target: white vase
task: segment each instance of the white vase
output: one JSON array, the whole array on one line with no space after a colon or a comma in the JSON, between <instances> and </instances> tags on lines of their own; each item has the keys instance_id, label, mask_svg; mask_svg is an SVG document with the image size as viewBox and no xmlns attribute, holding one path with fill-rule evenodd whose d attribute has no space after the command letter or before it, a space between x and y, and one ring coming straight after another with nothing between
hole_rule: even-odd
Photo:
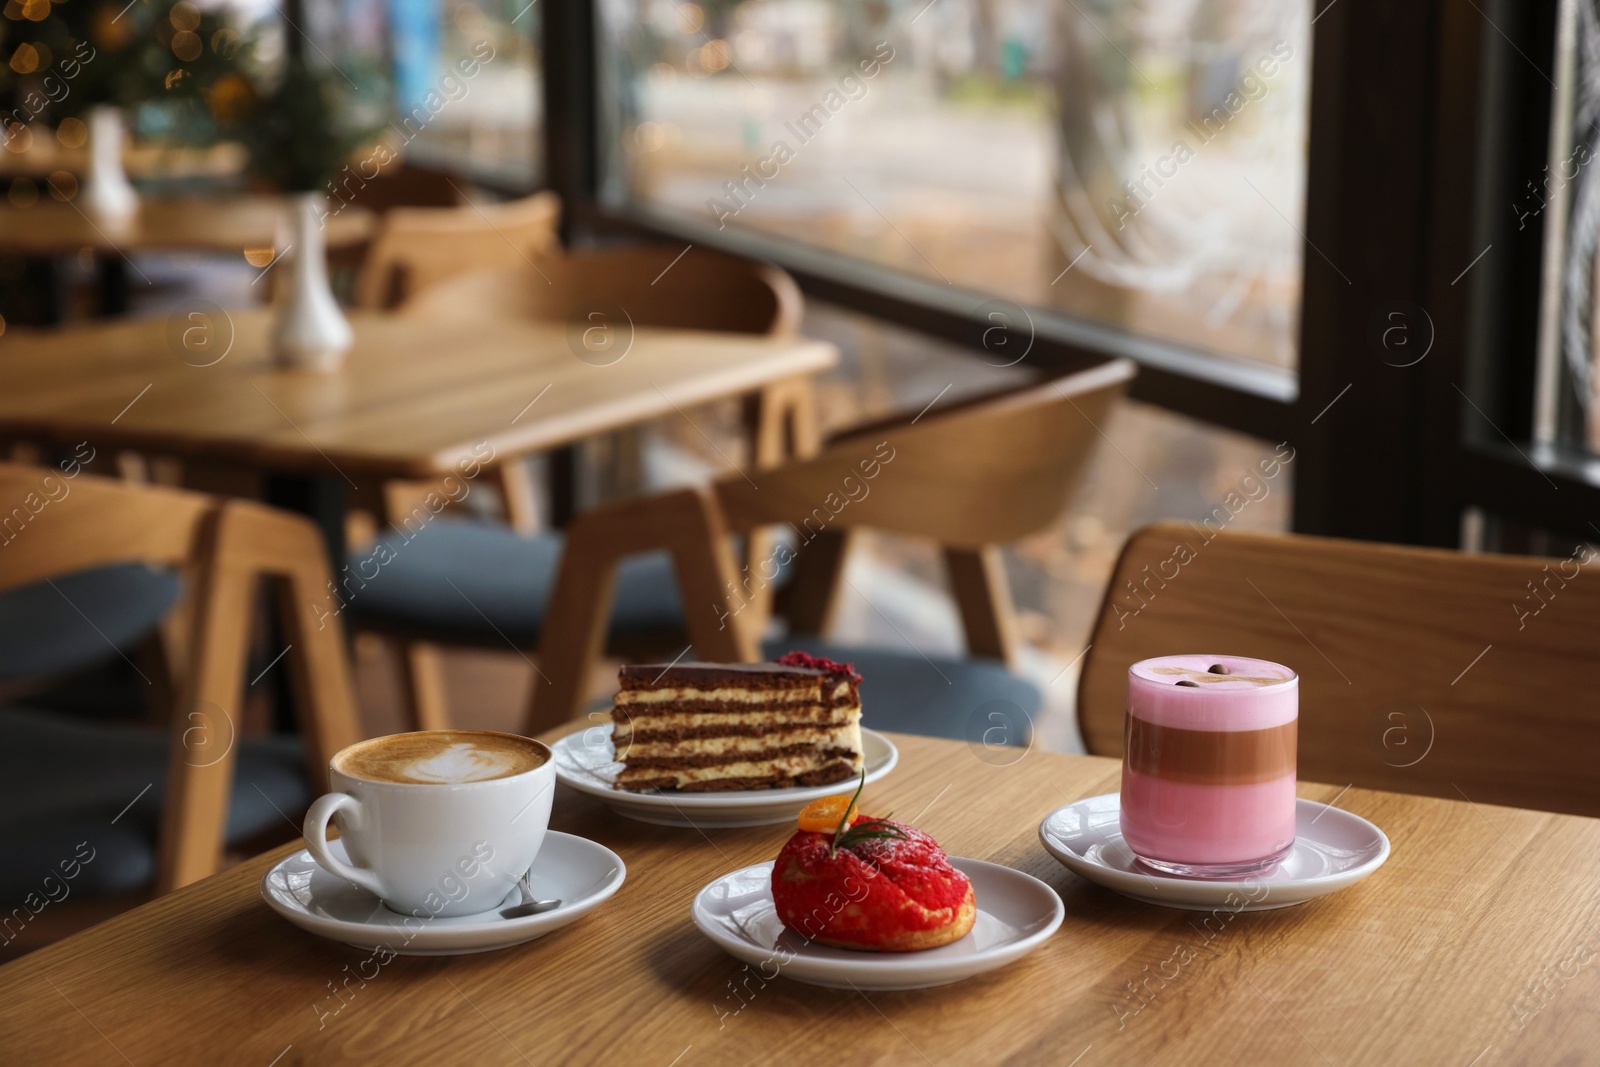
<instances>
[{"instance_id":1,"label":"white vase","mask_svg":"<svg viewBox=\"0 0 1600 1067\"><path fill-rule=\"evenodd\" d=\"M116 221L130 218L138 211L138 195L128 179L123 162L125 130L123 113L114 107L103 105L91 108L87 115L88 149L87 167L78 200L86 212L101 219Z\"/></svg>"},{"instance_id":2,"label":"white vase","mask_svg":"<svg viewBox=\"0 0 1600 1067\"><path fill-rule=\"evenodd\" d=\"M291 369L332 370L340 365L353 340L353 333L332 292L327 273L322 219L325 213L325 196L313 191L292 196L286 251L289 280L278 289L278 305L271 332L272 350L279 366Z\"/></svg>"}]
</instances>

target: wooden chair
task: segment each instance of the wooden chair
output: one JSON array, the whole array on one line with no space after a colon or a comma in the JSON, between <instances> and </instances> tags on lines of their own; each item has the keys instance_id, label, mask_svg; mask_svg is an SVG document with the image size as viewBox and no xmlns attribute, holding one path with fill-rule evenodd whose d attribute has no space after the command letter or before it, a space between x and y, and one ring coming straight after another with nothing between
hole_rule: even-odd
<instances>
[{"instance_id":1,"label":"wooden chair","mask_svg":"<svg viewBox=\"0 0 1600 1067\"><path fill-rule=\"evenodd\" d=\"M356 282L354 303L361 308L384 309L397 307L415 294L446 279L495 266L521 266L557 248L560 198L545 190L517 201L455 207L396 207L386 213L370 245Z\"/></svg>"},{"instance_id":2,"label":"wooden chair","mask_svg":"<svg viewBox=\"0 0 1600 1067\"><path fill-rule=\"evenodd\" d=\"M414 163L403 158L382 167L374 178L365 179L347 170L332 195L336 198L384 215L398 208L456 208L465 204L460 187L470 182L459 171L439 169L433 166Z\"/></svg>"},{"instance_id":3,"label":"wooden chair","mask_svg":"<svg viewBox=\"0 0 1600 1067\"><path fill-rule=\"evenodd\" d=\"M319 624L314 607L326 597L328 576L319 533L307 520L262 506L163 488L135 486L86 475L68 480L36 467L0 464L0 499L25 501L30 519L5 545L0 591L92 569L131 563L178 571L194 579L192 628L167 750L143 744L140 735L85 726L59 727L38 715L7 708L5 733L30 751L18 753L0 788L20 789L19 773L43 761L51 741L72 747L64 763L89 769L95 753L119 773L142 776L132 762L149 760L149 780L164 797L154 860L156 890L164 893L217 871L231 806L242 785L233 779L238 761L250 758L252 740L239 738L240 706L246 683L246 648L254 595L262 577L274 580L290 652L284 657L300 707L305 771L314 791L325 786L328 757L359 737L340 629ZM61 831L61 858L70 858L83 815L93 812L92 825L104 829L122 818L115 809L138 799L131 790L103 814L95 808L98 783L49 781L46 788L80 808L76 823L54 821L51 811L30 810L20 825L31 836ZM25 805L40 805L36 790L3 805L14 820Z\"/></svg>"},{"instance_id":4,"label":"wooden chair","mask_svg":"<svg viewBox=\"0 0 1600 1067\"><path fill-rule=\"evenodd\" d=\"M1141 530L1128 541L1113 576L1080 681L1078 715L1089 752L1116 757L1122 748L1127 666L1145 657L1172 653L1223 653L1266 658L1300 673L1299 777L1306 780L1599 816L1600 692L1591 676L1600 639L1600 583L1580 565L1592 551L1567 560L1485 555L1301 536L1219 532L1211 525L1164 523Z\"/></svg>"},{"instance_id":5,"label":"wooden chair","mask_svg":"<svg viewBox=\"0 0 1600 1067\"><path fill-rule=\"evenodd\" d=\"M546 257L533 263L520 262L460 275L418 292L399 307L399 314L471 321L503 316L571 323L599 322L615 330L619 308L631 325L758 334L779 337L798 335L804 300L794 279L779 267L705 249L662 246L635 246ZM816 448L810 384L804 380L772 384L746 405L745 424L755 443L757 465L772 465L792 453ZM534 490L522 464L513 461L499 466L506 516L513 527L528 535L538 530Z\"/></svg>"},{"instance_id":6,"label":"wooden chair","mask_svg":"<svg viewBox=\"0 0 1600 1067\"><path fill-rule=\"evenodd\" d=\"M631 246L626 248L576 252L530 263L518 261L460 276L418 292L400 305L401 314L472 318L488 315L512 315L546 321L584 322L592 311L620 308L634 325L790 336L798 333L804 302L796 282L782 268L706 249L668 246Z\"/></svg>"},{"instance_id":7,"label":"wooden chair","mask_svg":"<svg viewBox=\"0 0 1600 1067\"><path fill-rule=\"evenodd\" d=\"M932 539L943 546L970 651L1003 663L1012 659L1017 639L999 546L1049 528L1063 510L1109 410L1135 372L1132 363L1119 360L1039 385L859 430L832 440L817 456L759 474L755 485L740 476L724 477L710 486L586 511L572 526L547 616L528 726L543 728L571 718L580 711L585 681L604 644L617 563L633 553L664 547L671 552L690 639L699 658L714 661L757 661L764 617L747 607L769 568L741 570L730 550L728 535L778 524L791 526L799 540L788 620L797 633L825 633L833 614L852 530L867 528ZM882 716L901 696L890 687L872 694L872 676L863 662L869 719L892 728L918 729L917 708L893 724ZM954 723L925 721L920 731L959 735ZM862 649L835 656L865 661Z\"/></svg>"},{"instance_id":8,"label":"wooden chair","mask_svg":"<svg viewBox=\"0 0 1600 1067\"><path fill-rule=\"evenodd\" d=\"M539 639L547 599L563 541L559 532L539 531L531 487L519 477L521 466L513 462L499 466L511 530L480 523L441 523L386 567L384 580L351 604L361 624L402 640L408 700L418 726L440 729L450 723L438 644L534 647ZM399 313L480 320L485 316L508 315L555 321L584 321L597 308L610 320L621 307L634 325L792 336L797 333L804 303L794 279L778 268L700 248L637 247L551 257L458 277L429 288L402 306ZM747 400L742 417L753 448L752 467L765 468L817 450L816 416L810 379L774 383ZM625 569L619 603L621 624L614 635L627 651L658 647L681 634L681 621L665 559L639 561ZM770 533L752 530L744 551L753 559L771 552ZM401 495L389 492L395 515L408 512Z\"/></svg>"},{"instance_id":9,"label":"wooden chair","mask_svg":"<svg viewBox=\"0 0 1600 1067\"><path fill-rule=\"evenodd\" d=\"M375 177L366 180L348 170L331 194L330 211L342 210L341 205L347 203L384 216L398 208L427 209L452 209L465 206L460 187L469 182L458 173L415 164L401 158L382 168ZM329 271L338 279L357 279L371 245L370 241L327 249Z\"/></svg>"}]
</instances>

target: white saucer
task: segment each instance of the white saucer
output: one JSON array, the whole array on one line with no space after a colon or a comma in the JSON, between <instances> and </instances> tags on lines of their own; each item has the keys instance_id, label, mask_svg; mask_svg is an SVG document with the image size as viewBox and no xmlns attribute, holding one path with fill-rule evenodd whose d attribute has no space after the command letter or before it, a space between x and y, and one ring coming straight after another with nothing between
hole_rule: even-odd
<instances>
[{"instance_id":1,"label":"white saucer","mask_svg":"<svg viewBox=\"0 0 1600 1067\"><path fill-rule=\"evenodd\" d=\"M786 929L779 919L770 889L772 861L729 873L703 888L692 903L692 915L699 929L728 953L754 967L763 980L781 975L804 983L840 989L895 990L923 988L951 983L1006 965L1026 954L1056 931L1064 920L1065 908L1050 886L1020 871L979 860L951 856L950 863L972 880L978 913L972 931L959 940L932 950L898 953L876 953L833 948L815 944Z\"/></svg>"},{"instance_id":2,"label":"white saucer","mask_svg":"<svg viewBox=\"0 0 1600 1067\"><path fill-rule=\"evenodd\" d=\"M527 942L576 921L615 893L627 875L622 859L602 845L574 835L549 830L535 862L529 882L537 899L561 899L559 909L508 921L494 911L476 915L419 919L389 911L373 894L323 870L304 849L273 865L260 882L261 894L269 906L297 926L313 934L361 948L385 948L398 955L437 956L482 952ZM347 858L341 841L329 841L330 850L341 860ZM500 906L508 907L521 901L515 889Z\"/></svg>"},{"instance_id":3,"label":"white saucer","mask_svg":"<svg viewBox=\"0 0 1600 1067\"><path fill-rule=\"evenodd\" d=\"M659 825L696 828L724 828L781 824L794 821L801 809L814 800L854 790L858 779L814 787L713 792L632 792L615 789L613 782L622 765L613 761L610 722L570 734L553 743L558 782L601 799L612 810L631 819ZM866 727L861 730L868 784L888 774L898 762L898 749L887 737Z\"/></svg>"},{"instance_id":4,"label":"white saucer","mask_svg":"<svg viewBox=\"0 0 1600 1067\"><path fill-rule=\"evenodd\" d=\"M1233 912L1270 910L1301 903L1346 887L1366 877L1383 864L1391 852L1387 836L1370 822L1347 811L1302 798L1297 800L1295 842L1289 855L1270 873L1229 880L1188 879L1156 874L1138 866L1121 833L1119 794L1107 794L1081 800L1053 812L1040 824L1039 835L1046 850L1079 876L1143 902L1179 909L1209 911L1224 907Z\"/></svg>"}]
</instances>

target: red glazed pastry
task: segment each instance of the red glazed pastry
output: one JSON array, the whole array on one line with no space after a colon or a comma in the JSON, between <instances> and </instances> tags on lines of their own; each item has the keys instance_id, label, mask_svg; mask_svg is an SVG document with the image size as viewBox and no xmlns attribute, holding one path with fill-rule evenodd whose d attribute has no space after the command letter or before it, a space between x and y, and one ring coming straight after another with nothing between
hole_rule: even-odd
<instances>
[{"instance_id":1,"label":"red glazed pastry","mask_svg":"<svg viewBox=\"0 0 1600 1067\"><path fill-rule=\"evenodd\" d=\"M823 945L869 951L912 951L937 947L959 939L971 930L977 913L971 880L950 865L946 854L930 836L905 824L863 816L854 810L854 801L841 796L817 802L801 813L800 828L783 847L773 868L771 887L778 914L788 930Z\"/></svg>"}]
</instances>

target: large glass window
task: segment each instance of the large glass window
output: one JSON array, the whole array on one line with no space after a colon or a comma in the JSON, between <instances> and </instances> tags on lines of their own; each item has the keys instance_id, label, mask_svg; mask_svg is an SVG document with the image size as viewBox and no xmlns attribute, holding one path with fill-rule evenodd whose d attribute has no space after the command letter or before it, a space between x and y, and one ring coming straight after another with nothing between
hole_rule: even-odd
<instances>
[{"instance_id":1,"label":"large glass window","mask_svg":"<svg viewBox=\"0 0 1600 1067\"><path fill-rule=\"evenodd\" d=\"M533 187L540 175L540 145L543 125L540 101L539 18L530 0L453 0L445 4L422 0L437 20L437 39L431 54L434 69L430 80L426 61L421 61L410 92L396 94L402 113L411 112L430 90L437 90L447 103L408 148L415 159L438 161L509 187ZM477 71L469 80L461 73L467 70Z\"/></svg>"},{"instance_id":2,"label":"large glass window","mask_svg":"<svg viewBox=\"0 0 1600 1067\"><path fill-rule=\"evenodd\" d=\"M541 178L543 117L541 103L540 21L536 3L525 0L344 0L335 6L308 2L303 5L305 22L282 27L285 44L294 37L311 58L332 64L349 83L353 95L389 120L393 138L403 144L406 158L512 189L532 188ZM243 0L269 14L276 8L265 0Z\"/></svg>"},{"instance_id":3,"label":"large glass window","mask_svg":"<svg viewBox=\"0 0 1600 1067\"><path fill-rule=\"evenodd\" d=\"M1556 84L1547 163L1540 174L1525 181L1510 205L1519 232L1530 226L1542 226L1545 240L1545 288L1539 327L1539 371L1533 422L1535 443L1577 446L1600 453L1600 301L1595 298L1600 289L1600 11L1593 0L1563 0L1560 6Z\"/></svg>"},{"instance_id":4,"label":"large glass window","mask_svg":"<svg viewBox=\"0 0 1600 1067\"><path fill-rule=\"evenodd\" d=\"M730 228L802 242L963 290L1076 315L1254 364L1294 369L1299 312L1310 55L1310 4L1303 0L885 0L857 4L842 0L607 0L601 7L601 83L612 129L602 183L611 203L720 229Z\"/></svg>"}]
</instances>

